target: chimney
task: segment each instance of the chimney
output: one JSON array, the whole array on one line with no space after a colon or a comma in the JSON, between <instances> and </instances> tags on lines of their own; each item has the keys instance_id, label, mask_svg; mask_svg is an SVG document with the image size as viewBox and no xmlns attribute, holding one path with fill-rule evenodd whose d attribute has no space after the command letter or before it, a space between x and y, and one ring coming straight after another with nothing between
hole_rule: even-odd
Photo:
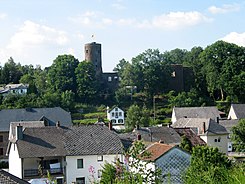
<instances>
[{"instance_id":1,"label":"chimney","mask_svg":"<svg viewBox=\"0 0 245 184\"><path fill-rule=\"evenodd\" d=\"M217 116L216 121L219 125L219 117L218 118Z\"/></svg>"},{"instance_id":2,"label":"chimney","mask_svg":"<svg viewBox=\"0 0 245 184\"><path fill-rule=\"evenodd\" d=\"M108 124L109 130L112 130L112 122L110 120Z\"/></svg>"},{"instance_id":3,"label":"chimney","mask_svg":"<svg viewBox=\"0 0 245 184\"><path fill-rule=\"evenodd\" d=\"M141 140L141 135L139 134L137 134L137 139L138 141Z\"/></svg>"},{"instance_id":4,"label":"chimney","mask_svg":"<svg viewBox=\"0 0 245 184\"><path fill-rule=\"evenodd\" d=\"M206 129L205 122L203 122L202 130L203 132L202 131L203 135L206 131Z\"/></svg>"},{"instance_id":5,"label":"chimney","mask_svg":"<svg viewBox=\"0 0 245 184\"><path fill-rule=\"evenodd\" d=\"M17 125L16 128L16 140L22 140L23 138L23 127L19 125Z\"/></svg>"},{"instance_id":6,"label":"chimney","mask_svg":"<svg viewBox=\"0 0 245 184\"><path fill-rule=\"evenodd\" d=\"M56 127L60 127L60 121L57 121L56 123Z\"/></svg>"}]
</instances>

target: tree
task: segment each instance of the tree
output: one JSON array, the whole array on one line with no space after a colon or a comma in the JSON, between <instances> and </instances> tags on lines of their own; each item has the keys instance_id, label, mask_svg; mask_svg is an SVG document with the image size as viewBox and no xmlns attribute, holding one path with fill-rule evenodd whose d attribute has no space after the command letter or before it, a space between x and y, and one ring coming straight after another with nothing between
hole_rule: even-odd
<instances>
[{"instance_id":1,"label":"tree","mask_svg":"<svg viewBox=\"0 0 245 184\"><path fill-rule=\"evenodd\" d=\"M100 90L99 88L99 84L97 80L96 75L93 64L91 62L83 61L82 63L81 61L75 71L77 84L77 94L81 102L86 103L90 102L95 99L96 99L98 93L96 93Z\"/></svg>"},{"instance_id":2,"label":"tree","mask_svg":"<svg viewBox=\"0 0 245 184\"><path fill-rule=\"evenodd\" d=\"M236 126L232 127L231 132L232 130L232 135L231 139L232 137L233 146L235 149L235 151L240 152L245 152L245 119L241 119Z\"/></svg>"},{"instance_id":3,"label":"tree","mask_svg":"<svg viewBox=\"0 0 245 184\"><path fill-rule=\"evenodd\" d=\"M136 125L143 126L148 126L150 121L149 114L149 113L146 108L146 107L141 108L137 105L131 105L128 110L127 112L126 123L127 128L130 129L134 128Z\"/></svg>"},{"instance_id":4,"label":"tree","mask_svg":"<svg viewBox=\"0 0 245 184\"><path fill-rule=\"evenodd\" d=\"M245 71L245 54L244 56L245 49L244 47L240 47L234 44L229 43L222 41L218 41L213 44L207 47L200 55L200 60L202 64L202 73L205 78L207 83L207 88L212 97L215 99L225 100L226 96L234 95L233 88L237 81L234 80L234 76L240 75L242 71Z\"/></svg>"},{"instance_id":5,"label":"tree","mask_svg":"<svg viewBox=\"0 0 245 184\"><path fill-rule=\"evenodd\" d=\"M197 184L206 183L218 184L221 183L228 183L229 177L228 172L227 170L231 168L231 163L228 158L224 153L219 152L218 148L216 148L205 146L197 146L193 148L192 152L191 163L189 167L184 176L184 182L190 184L199 183Z\"/></svg>"},{"instance_id":6,"label":"tree","mask_svg":"<svg viewBox=\"0 0 245 184\"><path fill-rule=\"evenodd\" d=\"M21 68L21 67L20 63L16 64L11 56L10 58L4 65L4 66L1 71L2 82L0 83L6 84L11 83L18 84L21 76L23 75L20 68Z\"/></svg>"},{"instance_id":7,"label":"tree","mask_svg":"<svg viewBox=\"0 0 245 184\"><path fill-rule=\"evenodd\" d=\"M49 88L53 91L58 91L59 93L63 92L67 90L70 90L75 93L76 91L77 84L76 83L76 79L75 70L77 67L79 63L79 62L74 56L70 55L59 55L53 62L53 63L51 66L48 70L48 80Z\"/></svg>"},{"instance_id":8,"label":"tree","mask_svg":"<svg viewBox=\"0 0 245 184\"><path fill-rule=\"evenodd\" d=\"M102 171L101 183L106 184L108 183L113 184L123 184L121 183L130 184L136 184L151 183L160 184L161 182L161 174L160 170L152 171L152 169L147 169L147 163L144 164L140 159L140 156L144 157L145 156L149 155L149 153L145 152L145 146L142 141L135 141L130 149L125 153L126 157L124 163L121 163L118 159L115 163L111 164L105 164Z\"/></svg>"}]
</instances>

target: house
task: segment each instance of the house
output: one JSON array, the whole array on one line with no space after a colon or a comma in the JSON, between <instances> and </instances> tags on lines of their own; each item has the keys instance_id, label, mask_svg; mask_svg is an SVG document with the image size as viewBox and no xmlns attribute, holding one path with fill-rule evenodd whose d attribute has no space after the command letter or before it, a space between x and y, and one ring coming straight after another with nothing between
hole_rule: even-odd
<instances>
[{"instance_id":1,"label":"house","mask_svg":"<svg viewBox=\"0 0 245 184\"><path fill-rule=\"evenodd\" d=\"M112 124L113 128L118 129L122 129L126 128L124 126L125 122L124 111L121 109L117 107L114 107L114 108L110 110L108 106L107 108L107 118Z\"/></svg>"},{"instance_id":2,"label":"house","mask_svg":"<svg viewBox=\"0 0 245 184\"><path fill-rule=\"evenodd\" d=\"M27 94L28 88L29 88L29 84L25 84L19 83L21 84L9 84L5 86L0 90L0 94L3 94L1 95L6 96L8 94L16 94L20 95Z\"/></svg>"},{"instance_id":3,"label":"house","mask_svg":"<svg viewBox=\"0 0 245 184\"><path fill-rule=\"evenodd\" d=\"M160 169L163 180L163 183L183 183L182 178L183 173L188 167L190 163L190 158L191 158L190 154L184 151L175 145L163 144L159 143L155 143L146 148L145 152L149 153L148 156L142 157L141 160L148 162L147 167L147 168L153 170L151 171L156 171L156 169Z\"/></svg>"},{"instance_id":4,"label":"house","mask_svg":"<svg viewBox=\"0 0 245 184\"><path fill-rule=\"evenodd\" d=\"M16 126L16 140L9 142L8 150L9 160L9 172L14 175L26 180L30 180L36 178L41 178L46 176L48 171L59 183L88 183L93 179L98 180L100 179L103 166L106 162L111 163L117 160L123 161L122 151L123 151L121 142L117 134L107 128L109 127L98 125L85 125L68 127L60 127L58 123L57 126L36 127L32 128L27 127L23 132L23 126Z\"/></svg>"},{"instance_id":5,"label":"house","mask_svg":"<svg viewBox=\"0 0 245 184\"><path fill-rule=\"evenodd\" d=\"M199 137L191 128L174 128L175 132L176 131L182 138L183 136L187 138L187 141L188 139L191 145L191 147L194 147L199 145L200 146L205 146L206 144L206 142Z\"/></svg>"},{"instance_id":6,"label":"house","mask_svg":"<svg viewBox=\"0 0 245 184\"><path fill-rule=\"evenodd\" d=\"M171 122L174 123L179 119L182 118L210 118L216 121L217 118L221 119L220 118L220 113L217 108L218 107L174 107L172 113L172 115Z\"/></svg>"},{"instance_id":7,"label":"house","mask_svg":"<svg viewBox=\"0 0 245 184\"><path fill-rule=\"evenodd\" d=\"M239 120L237 119L228 119L226 120L222 120L218 121L220 122L220 125L224 126L229 134L228 137L228 152L232 152L233 150L231 138L232 130L231 132L232 127L236 126L237 125Z\"/></svg>"},{"instance_id":8,"label":"house","mask_svg":"<svg viewBox=\"0 0 245 184\"><path fill-rule=\"evenodd\" d=\"M2 170L0 170L0 183L3 184L30 184L30 183L15 176L11 174L6 171Z\"/></svg>"},{"instance_id":9,"label":"house","mask_svg":"<svg viewBox=\"0 0 245 184\"><path fill-rule=\"evenodd\" d=\"M66 111L59 107L55 107L53 108L36 108L14 109L4 109L0 110L0 159L3 160L7 160L6 153L8 143L10 123L13 122L23 122L21 123L23 126L23 123L28 121L32 121L32 125L34 123L39 123L37 122L43 121L45 126L55 126L57 121L59 121L62 126L71 126L72 122L70 113Z\"/></svg>"},{"instance_id":10,"label":"house","mask_svg":"<svg viewBox=\"0 0 245 184\"><path fill-rule=\"evenodd\" d=\"M231 107L228 115L228 119L241 119L245 118L245 104L231 104Z\"/></svg>"},{"instance_id":11,"label":"house","mask_svg":"<svg viewBox=\"0 0 245 184\"><path fill-rule=\"evenodd\" d=\"M163 126L161 127L139 127L135 128L132 132L127 133L123 133L119 134L120 139L121 139L125 146L125 148L129 148L135 140L143 140L143 142L147 145L151 144L154 142L158 142L160 141L161 143L179 145L181 142L181 138L179 134L172 128L170 127Z\"/></svg>"},{"instance_id":12,"label":"house","mask_svg":"<svg viewBox=\"0 0 245 184\"><path fill-rule=\"evenodd\" d=\"M206 142L208 146L218 147L221 152L227 153L228 149L228 137L229 133L227 132L226 128L221 125L213 120L214 119L206 118L179 118L173 125L172 123L172 127L177 128L190 128Z\"/></svg>"}]
</instances>

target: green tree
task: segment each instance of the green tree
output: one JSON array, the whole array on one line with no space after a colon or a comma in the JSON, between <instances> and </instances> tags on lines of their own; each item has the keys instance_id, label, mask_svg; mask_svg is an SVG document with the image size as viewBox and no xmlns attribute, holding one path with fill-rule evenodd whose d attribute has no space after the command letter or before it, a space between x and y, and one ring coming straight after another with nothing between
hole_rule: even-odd
<instances>
[{"instance_id":1,"label":"green tree","mask_svg":"<svg viewBox=\"0 0 245 184\"><path fill-rule=\"evenodd\" d=\"M235 151L240 152L245 152L245 119L241 119L236 126L232 127L232 135L231 139L232 137L233 146L235 149Z\"/></svg>"},{"instance_id":2,"label":"green tree","mask_svg":"<svg viewBox=\"0 0 245 184\"><path fill-rule=\"evenodd\" d=\"M143 126L148 126L150 121L149 114L149 113L146 108L147 107L143 107L143 109L137 105L131 105L128 110L127 112L126 123L127 128L130 129L134 128L136 125Z\"/></svg>"},{"instance_id":3,"label":"green tree","mask_svg":"<svg viewBox=\"0 0 245 184\"><path fill-rule=\"evenodd\" d=\"M90 102L96 99L99 90L99 84L96 78L96 75L93 64L91 62L83 61L82 63L81 61L75 71L77 84L77 93L79 98L81 102L86 103Z\"/></svg>"},{"instance_id":4,"label":"green tree","mask_svg":"<svg viewBox=\"0 0 245 184\"><path fill-rule=\"evenodd\" d=\"M76 79L75 70L77 67L79 63L79 62L74 56L70 55L59 55L53 62L53 63L49 69L48 70L48 75L47 79L49 86L49 88L53 91L58 91L59 93L63 92L67 90L71 90L72 92L76 93L76 86L77 88Z\"/></svg>"},{"instance_id":5,"label":"green tree","mask_svg":"<svg viewBox=\"0 0 245 184\"><path fill-rule=\"evenodd\" d=\"M218 148L209 147L207 146L197 146L193 148L192 152L191 163L189 167L184 176L185 183L192 184L202 184L206 183L210 184L229 183L229 176L227 170L231 168L231 163L228 158L224 153L219 152Z\"/></svg>"}]
</instances>

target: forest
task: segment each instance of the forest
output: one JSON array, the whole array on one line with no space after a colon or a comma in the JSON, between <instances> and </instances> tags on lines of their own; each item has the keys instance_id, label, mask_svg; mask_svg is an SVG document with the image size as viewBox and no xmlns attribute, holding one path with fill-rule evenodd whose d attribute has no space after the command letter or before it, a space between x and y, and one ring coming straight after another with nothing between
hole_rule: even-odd
<instances>
[{"instance_id":1,"label":"forest","mask_svg":"<svg viewBox=\"0 0 245 184\"><path fill-rule=\"evenodd\" d=\"M84 105L97 106L103 105L106 106L118 105L127 110L133 104L148 110L151 116L158 114L159 121L167 117L170 109L174 106L205 106L216 105L226 112L231 103L245 103L245 47L240 46L222 41L218 41L204 48L200 47L193 47L190 51L177 48L173 50L162 53L157 49L149 49L139 54L128 61L121 59L113 70L118 73L120 80L117 89L112 93L108 93L96 75L92 63L87 61L80 61L73 56L64 54L56 57L50 67L43 68L40 66L27 65L21 66L20 61L16 61L11 57L0 69L0 84L3 86L10 83L22 83L29 84L29 90L27 95L17 95L13 94L0 98L0 108L52 107L56 106L60 106L70 111L72 111ZM181 64L185 67L190 68L193 74L191 80L187 82L190 89L179 92L169 89L172 70L170 66L174 64Z\"/></svg>"}]
</instances>

